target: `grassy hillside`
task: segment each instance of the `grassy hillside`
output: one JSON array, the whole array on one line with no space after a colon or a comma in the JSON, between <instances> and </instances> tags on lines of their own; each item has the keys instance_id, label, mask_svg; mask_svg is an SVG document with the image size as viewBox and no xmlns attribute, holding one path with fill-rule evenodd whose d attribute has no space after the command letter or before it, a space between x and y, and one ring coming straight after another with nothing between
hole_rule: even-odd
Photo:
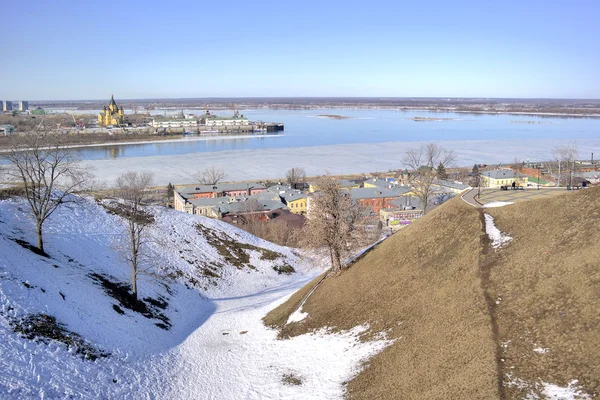
<instances>
[{"instance_id":1,"label":"grassy hillside","mask_svg":"<svg viewBox=\"0 0 600 400\"><path fill-rule=\"evenodd\" d=\"M599 248L600 190L590 189L576 194L529 202L493 209L477 210L456 199L433 211L419 221L390 238L339 277L325 279L302 307L309 315L305 320L286 325L287 318L317 281L315 280L265 317L265 323L281 329L280 337L293 336L325 326L343 330L365 323L371 324L371 334L383 332L397 341L371 360L362 372L347 385L347 396L352 399L465 399L522 398L528 395L551 399L552 384L567 388L571 383L571 398L577 398L575 386L591 396L598 395L600 384L600 279ZM493 249L484 229L484 212L493 216L499 229L514 238L509 244L499 249Z\"/></svg>"},{"instance_id":2,"label":"grassy hillside","mask_svg":"<svg viewBox=\"0 0 600 400\"><path fill-rule=\"evenodd\" d=\"M457 199L433 211L426 217L391 237L339 277L326 279L307 301L302 310L310 315L305 321L284 326L281 335L296 335L324 326L346 329L369 322L372 332L384 332L396 342L370 361L364 371L348 384L349 397L355 399L428 399L437 398L492 399L498 397L494 342L492 334L491 322L480 284L478 269L482 233L478 211ZM301 292L264 318L267 324L282 326L301 299Z\"/></svg>"},{"instance_id":3,"label":"grassy hillside","mask_svg":"<svg viewBox=\"0 0 600 400\"><path fill-rule=\"evenodd\" d=\"M499 339L502 344L505 372L511 376L505 379L507 398L521 398L531 391L540 391L541 381L566 386L576 378L580 387L591 396L600 396L600 188L594 188L572 195L525 203L489 210L498 227L514 237L510 246L492 255L491 289L495 298L500 298L497 313L499 324Z\"/></svg>"}]
</instances>

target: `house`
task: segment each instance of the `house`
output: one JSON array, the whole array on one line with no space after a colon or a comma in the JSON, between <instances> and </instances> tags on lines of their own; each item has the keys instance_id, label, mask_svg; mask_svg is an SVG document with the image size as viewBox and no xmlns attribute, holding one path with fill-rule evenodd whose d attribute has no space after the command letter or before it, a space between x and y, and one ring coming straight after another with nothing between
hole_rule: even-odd
<instances>
[{"instance_id":1,"label":"house","mask_svg":"<svg viewBox=\"0 0 600 400\"><path fill-rule=\"evenodd\" d=\"M383 226L388 227L396 227L398 228L409 225L416 219L421 218L423 214L421 201L418 197L406 196L400 199L395 199L390 202L390 208L380 210L379 213L380 220Z\"/></svg>"},{"instance_id":2,"label":"house","mask_svg":"<svg viewBox=\"0 0 600 400\"><path fill-rule=\"evenodd\" d=\"M578 172L574 174L574 178L580 178L587 181L590 184L595 185L600 184L600 172L598 171L588 171L586 172Z\"/></svg>"},{"instance_id":3,"label":"house","mask_svg":"<svg viewBox=\"0 0 600 400\"><path fill-rule=\"evenodd\" d=\"M279 209L286 209L287 207L279 200L274 200L265 196L261 193L253 195L228 196L210 197L191 197L187 194L179 191L175 191L174 196L174 208L178 211L184 212L195 215L200 215L208 217L222 219L225 215L254 214L264 214ZM267 217L258 216L262 220Z\"/></svg>"},{"instance_id":4,"label":"house","mask_svg":"<svg viewBox=\"0 0 600 400\"><path fill-rule=\"evenodd\" d=\"M249 196L255 195L263 192L267 189L264 185L253 182L247 183L218 183L214 185L204 185L190 186L178 189L179 194L185 198L197 199L202 198L214 198L231 196L235 197L244 195Z\"/></svg>"},{"instance_id":5,"label":"house","mask_svg":"<svg viewBox=\"0 0 600 400\"><path fill-rule=\"evenodd\" d=\"M363 183L363 187L366 188L385 188L389 189L396 185L393 183L395 182L384 179L378 178L372 178L374 179L365 180Z\"/></svg>"},{"instance_id":6,"label":"house","mask_svg":"<svg viewBox=\"0 0 600 400\"><path fill-rule=\"evenodd\" d=\"M342 179L337 181L340 187L341 188L345 190L360 188L361 184L354 181L346 180ZM318 190L318 186L317 188L313 183L309 183L309 192L312 193Z\"/></svg>"},{"instance_id":7,"label":"house","mask_svg":"<svg viewBox=\"0 0 600 400\"><path fill-rule=\"evenodd\" d=\"M274 222L283 223L290 229L295 229L302 228L306 220L306 217L302 215L292 213L290 210L280 208L275 210L270 211L242 214L228 214L223 217L222 220L229 223L243 225L248 223L252 220L259 220L263 222L270 223Z\"/></svg>"},{"instance_id":8,"label":"house","mask_svg":"<svg viewBox=\"0 0 600 400\"><path fill-rule=\"evenodd\" d=\"M362 205L370 208L374 213L378 213L383 208L391 208L391 202L400 196L397 192L389 189L379 188L354 188L349 191L352 200L357 202Z\"/></svg>"},{"instance_id":9,"label":"house","mask_svg":"<svg viewBox=\"0 0 600 400\"><path fill-rule=\"evenodd\" d=\"M15 127L9 124L2 124L4 125L0 125L0 135L9 136L9 135L13 135L15 131Z\"/></svg>"},{"instance_id":10,"label":"house","mask_svg":"<svg viewBox=\"0 0 600 400\"><path fill-rule=\"evenodd\" d=\"M495 188L499 188L502 186L511 186L513 182L520 186L527 186L528 181L528 177L525 175L510 169L500 169L496 170L485 171L480 173L481 179L481 186L486 187Z\"/></svg>"},{"instance_id":11,"label":"house","mask_svg":"<svg viewBox=\"0 0 600 400\"><path fill-rule=\"evenodd\" d=\"M454 193L461 193L466 190L470 189L470 186L457 182L448 181L446 180L434 179L432 183L432 186L442 188Z\"/></svg>"},{"instance_id":12,"label":"house","mask_svg":"<svg viewBox=\"0 0 600 400\"><path fill-rule=\"evenodd\" d=\"M293 213L298 214L305 215L307 210L307 195L300 191L291 189L284 192L279 195L282 201L289 209Z\"/></svg>"}]
</instances>

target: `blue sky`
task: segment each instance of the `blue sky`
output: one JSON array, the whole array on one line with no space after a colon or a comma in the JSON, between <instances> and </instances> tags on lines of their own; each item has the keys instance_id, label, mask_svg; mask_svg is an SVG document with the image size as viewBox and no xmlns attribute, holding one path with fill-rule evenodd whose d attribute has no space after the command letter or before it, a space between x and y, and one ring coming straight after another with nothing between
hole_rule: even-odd
<instances>
[{"instance_id":1,"label":"blue sky","mask_svg":"<svg viewBox=\"0 0 600 400\"><path fill-rule=\"evenodd\" d=\"M600 98L600 0L570 1L508 0L501 2L431 0L427 1L231 1L227 2L181 1L7 1L2 7L3 39L0 43L0 99L106 99L112 92L118 98L320 96L431 97L513 97Z\"/></svg>"}]
</instances>

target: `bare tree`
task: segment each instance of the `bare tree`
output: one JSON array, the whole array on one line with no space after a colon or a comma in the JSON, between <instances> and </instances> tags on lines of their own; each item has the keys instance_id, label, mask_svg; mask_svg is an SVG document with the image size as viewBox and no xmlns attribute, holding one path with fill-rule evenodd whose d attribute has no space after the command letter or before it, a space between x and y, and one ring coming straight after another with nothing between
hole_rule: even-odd
<instances>
[{"instance_id":1,"label":"bare tree","mask_svg":"<svg viewBox=\"0 0 600 400\"><path fill-rule=\"evenodd\" d=\"M42 132L36 132L23 135L12 136L8 152L3 155L9 162L5 172L9 179L22 185L24 196L29 206L30 211L36 222L37 247L44 255L43 225L61 204L77 200L73 194L85 188L86 183L91 182L92 174L81 166L78 159L73 151L64 145L66 138Z\"/></svg>"},{"instance_id":2,"label":"bare tree","mask_svg":"<svg viewBox=\"0 0 600 400\"><path fill-rule=\"evenodd\" d=\"M195 177L197 181L201 184L212 185L216 184L224 178L226 174L223 169L218 168L214 166L209 166L203 171L196 173Z\"/></svg>"},{"instance_id":3,"label":"bare tree","mask_svg":"<svg viewBox=\"0 0 600 400\"><path fill-rule=\"evenodd\" d=\"M325 247L329 253L334 273L339 274L343 266L342 262L356 247L364 233L362 226L366 213L364 208L351 200L349 193L341 189L337 180L326 174L316 179L314 183L320 189L311 195L309 212L305 227L305 232L303 236L306 242L305 246L311 248L320 248Z\"/></svg>"},{"instance_id":4,"label":"bare tree","mask_svg":"<svg viewBox=\"0 0 600 400\"><path fill-rule=\"evenodd\" d=\"M572 175L576 158L578 153L578 149L575 143L571 143L573 144L558 146L553 148L552 153L554 160L554 164L557 171L557 181L556 186L560 186L564 176L564 182L572 186ZM567 171L571 172L568 179L566 175Z\"/></svg>"},{"instance_id":5,"label":"bare tree","mask_svg":"<svg viewBox=\"0 0 600 400\"><path fill-rule=\"evenodd\" d=\"M411 184L413 192L421 199L423 206L423 214L425 214L427 209L428 201L432 193L432 184L437 175L436 166L448 167L454 159L454 155L452 151L447 150L435 144L430 144L422 145L417 149L410 149L405 153L404 162L408 168L412 170L410 177Z\"/></svg>"},{"instance_id":6,"label":"bare tree","mask_svg":"<svg viewBox=\"0 0 600 400\"><path fill-rule=\"evenodd\" d=\"M296 189L299 184L305 185L304 184L306 181L306 174L304 168L295 167L288 170L286 174L286 181L292 188Z\"/></svg>"},{"instance_id":7,"label":"bare tree","mask_svg":"<svg viewBox=\"0 0 600 400\"><path fill-rule=\"evenodd\" d=\"M137 280L138 276L141 272L141 263L144 253L146 244L145 231L148 226L153 223L154 218L144 210L144 204L147 200L149 195L149 190L153 181L153 174L146 172L142 173L132 172L128 172L119 176L115 182L116 196L124 201L121 211L127 222L128 234L128 240L125 253L125 257L132 269L132 289L134 297L137 299Z\"/></svg>"}]
</instances>

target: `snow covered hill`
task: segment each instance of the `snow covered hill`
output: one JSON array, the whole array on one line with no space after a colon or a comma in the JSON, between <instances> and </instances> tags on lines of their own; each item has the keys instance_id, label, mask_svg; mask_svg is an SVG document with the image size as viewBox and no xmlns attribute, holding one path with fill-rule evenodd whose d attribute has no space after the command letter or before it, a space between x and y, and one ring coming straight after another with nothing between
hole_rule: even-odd
<instances>
[{"instance_id":1,"label":"snow covered hill","mask_svg":"<svg viewBox=\"0 0 600 400\"><path fill-rule=\"evenodd\" d=\"M274 398L336 398L343 393L342 382L357 372L360 362L386 345L385 340L362 344L356 337L360 330L332 335L321 332L286 341L276 340L276 332L266 329L261 323L261 317L324 269L311 266L311 261L289 249L264 241L225 223L157 207L147 209L155 219L149 230L149 248L145 273L138 280L138 301L132 297L129 288L131 272L121 255L122 243L127 240L124 221L113 201L87 198L62 206L45 224L45 249L49 256L37 254L27 243L35 243L35 229L24 202L19 200L0 200L0 397L69 398Z\"/></svg>"}]
</instances>

